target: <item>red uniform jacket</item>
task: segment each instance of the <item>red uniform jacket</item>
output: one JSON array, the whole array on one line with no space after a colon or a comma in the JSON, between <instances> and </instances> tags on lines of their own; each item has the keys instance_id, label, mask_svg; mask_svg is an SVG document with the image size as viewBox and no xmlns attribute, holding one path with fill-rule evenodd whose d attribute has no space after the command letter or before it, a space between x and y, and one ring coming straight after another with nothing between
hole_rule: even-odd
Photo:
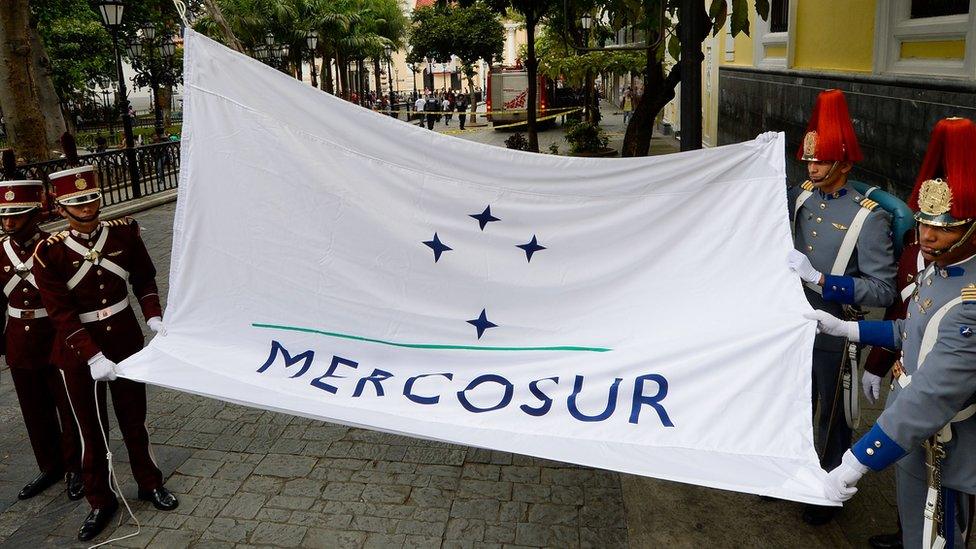
<instances>
[{"instance_id":1,"label":"red uniform jacket","mask_svg":"<svg viewBox=\"0 0 976 549\"><path fill-rule=\"evenodd\" d=\"M896 280L896 287L900 294L899 298L886 309L884 320L905 319L908 301L914 288L916 278L921 268L919 267L920 247L917 242L912 242L903 249L899 262ZM874 346L868 356L864 366L866 370L880 377L884 377L891 368L899 356L896 352L880 347Z\"/></svg>"},{"instance_id":2,"label":"red uniform jacket","mask_svg":"<svg viewBox=\"0 0 976 549\"><path fill-rule=\"evenodd\" d=\"M125 218L103 223L92 234L86 235L71 231L63 231L42 241L37 245L33 269L44 305L48 311L57 331L53 352L53 361L62 368L87 367L87 361L100 351L112 361L119 362L141 349L144 342L141 328L128 301L127 281L131 286L146 319L162 315L155 278L155 268L142 240L135 220Z\"/></svg>"},{"instance_id":3,"label":"red uniform jacket","mask_svg":"<svg viewBox=\"0 0 976 549\"><path fill-rule=\"evenodd\" d=\"M4 288L0 301L0 329L4 330L0 342L8 365L12 368L31 369L44 368L50 364L54 329L42 303L40 293L30 270L33 260L32 253L38 240L34 239L25 243L19 243L8 237L0 240L0 287ZM41 241L51 235L45 233L39 233Z\"/></svg>"}]
</instances>

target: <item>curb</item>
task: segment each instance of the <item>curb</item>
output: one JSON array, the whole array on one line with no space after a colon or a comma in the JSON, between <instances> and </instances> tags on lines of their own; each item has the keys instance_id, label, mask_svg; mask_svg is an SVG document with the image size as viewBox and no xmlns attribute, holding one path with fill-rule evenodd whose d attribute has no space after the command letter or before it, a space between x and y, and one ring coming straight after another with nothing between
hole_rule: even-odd
<instances>
[{"instance_id":1,"label":"curb","mask_svg":"<svg viewBox=\"0 0 976 549\"><path fill-rule=\"evenodd\" d=\"M110 220L129 215L150 209L175 201L177 197L178 189L174 188L148 196L114 205L104 208L99 215L102 220ZM42 230L53 234L62 230L66 229L68 225L66 220L61 219L56 221L49 222L41 225Z\"/></svg>"}]
</instances>

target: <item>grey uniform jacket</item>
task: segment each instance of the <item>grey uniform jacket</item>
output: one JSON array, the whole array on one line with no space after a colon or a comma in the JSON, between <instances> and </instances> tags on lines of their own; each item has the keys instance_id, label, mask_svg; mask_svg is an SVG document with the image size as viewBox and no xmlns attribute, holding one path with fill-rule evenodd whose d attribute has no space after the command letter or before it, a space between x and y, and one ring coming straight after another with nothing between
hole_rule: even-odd
<instances>
[{"instance_id":1,"label":"grey uniform jacket","mask_svg":"<svg viewBox=\"0 0 976 549\"><path fill-rule=\"evenodd\" d=\"M790 217L794 228L794 242L796 249L806 254L814 268L822 272L827 280L822 296L805 285L805 293L812 307L843 317L842 306L846 304L879 307L886 307L896 300L897 293L895 285L897 270L892 241L890 215L876 204L859 194L849 184L829 195L815 190L794 215L796 200L805 188L811 189L809 182L788 189ZM829 276L845 236L855 217L862 208L870 210L857 239L855 249L842 275ZM814 348L839 352L843 346L843 339L818 333Z\"/></svg>"},{"instance_id":2,"label":"grey uniform jacket","mask_svg":"<svg viewBox=\"0 0 976 549\"><path fill-rule=\"evenodd\" d=\"M921 443L945 425L960 411L976 402L976 314L976 255L960 263L944 269L932 264L919 275L916 293L911 297L905 319L894 322L894 343L901 346L903 357L902 368L912 379L905 388L896 381L877 425L908 454L897 462L908 474L921 480L925 480L924 453ZM976 492L976 415L952 425L952 438L946 445L942 482L944 486L972 494ZM931 322L939 322L930 328L937 337L932 345L923 343L923 335ZM931 348L919 367L920 349Z\"/></svg>"}]
</instances>

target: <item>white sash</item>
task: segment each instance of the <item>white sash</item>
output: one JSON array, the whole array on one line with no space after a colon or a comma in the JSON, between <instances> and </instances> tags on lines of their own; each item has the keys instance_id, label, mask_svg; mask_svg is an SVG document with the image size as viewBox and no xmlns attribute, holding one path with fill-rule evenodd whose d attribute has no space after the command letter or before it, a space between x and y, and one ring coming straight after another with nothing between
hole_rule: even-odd
<instances>
[{"instance_id":1,"label":"white sash","mask_svg":"<svg viewBox=\"0 0 976 549\"><path fill-rule=\"evenodd\" d=\"M101 257L101 252L108 238L109 226L103 226L102 231L92 248L87 248L75 240L70 236L66 237L64 241L66 246L83 257L83 262L76 273L71 277L67 283L67 288L70 290L77 286L90 270L93 265L97 265L117 275L125 281L128 280L129 273L119 265L106 258ZM98 256L95 261L89 258L90 252L95 252Z\"/></svg>"},{"instance_id":2,"label":"white sash","mask_svg":"<svg viewBox=\"0 0 976 549\"><path fill-rule=\"evenodd\" d=\"M3 248L15 269L22 264L28 269L28 276L22 276L19 271L15 271L15 275L8 282L3 289L4 294L9 298L14 289L19 285L21 281L25 280L36 288L37 286L33 275L30 271L33 265L33 255L25 262L20 260L13 249L9 239L3 241Z\"/></svg>"}]
</instances>

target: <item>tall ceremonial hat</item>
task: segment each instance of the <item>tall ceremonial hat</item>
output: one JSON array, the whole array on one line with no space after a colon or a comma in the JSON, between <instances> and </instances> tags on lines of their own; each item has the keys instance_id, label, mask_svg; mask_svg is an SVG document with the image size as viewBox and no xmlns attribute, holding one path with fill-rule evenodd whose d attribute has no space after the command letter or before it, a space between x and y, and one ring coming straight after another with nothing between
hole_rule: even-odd
<instances>
[{"instance_id":1,"label":"tall ceremonial hat","mask_svg":"<svg viewBox=\"0 0 976 549\"><path fill-rule=\"evenodd\" d=\"M93 166L84 166L52 173L49 177L56 200L60 205L79 205L99 200L101 195Z\"/></svg>"},{"instance_id":2,"label":"tall ceremonial hat","mask_svg":"<svg viewBox=\"0 0 976 549\"><path fill-rule=\"evenodd\" d=\"M915 219L921 223L943 227L962 225L976 218L976 125L969 119L954 117L940 120L934 128L908 205L915 211Z\"/></svg>"},{"instance_id":3,"label":"tall ceremonial hat","mask_svg":"<svg viewBox=\"0 0 976 549\"><path fill-rule=\"evenodd\" d=\"M44 187L42 181L26 180L0 181L0 216L11 216L26 213L36 208L41 208Z\"/></svg>"},{"instance_id":4,"label":"tall ceremonial hat","mask_svg":"<svg viewBox=\"0 0 976 549\"><path fill-rule=\"evenodd\" d=\"M841 162L845 161L858 162L864 158L859 146L843 91L831 88L820 93L817 98L802 142L797 154L797 158L804 161Z\"/></svg>"}]
</instances>

